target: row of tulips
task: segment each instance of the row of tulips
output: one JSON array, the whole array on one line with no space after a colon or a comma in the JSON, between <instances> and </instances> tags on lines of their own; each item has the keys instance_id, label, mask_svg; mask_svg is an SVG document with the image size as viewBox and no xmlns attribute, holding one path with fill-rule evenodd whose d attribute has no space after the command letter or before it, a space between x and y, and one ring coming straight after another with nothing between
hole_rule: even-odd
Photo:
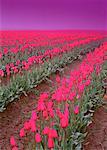
<instances>
[{"instance_id":1,"label":"row of tulips","mask_svg":"<svg viewBox=\"0 0 107 150\"><path fill-rule=\"evenodd\" d=\"M43 47L44 48L50 45L51 45L51 47L58 47L56 46L61 47L64 45L66 46L66 45L70 45L71 44L72 46L72 42L76 44L77 43L82 40L88 39L87 40L88 43L88 40L93 40L102 39L103 37L104 36L93 37L87 36L85 39L84 37L78 38L78 37L74 40L73 38L71 41L71 39L64 41L59 42L58 40L58 42L55 46L55 44L49 44L52 42L50 41L49 40L48 44L43 44L43 46L39 46L36 44L30 44L32 43L28 44L23 45L25 46L19 47L19 45L15 47L9 48L3 48L3 49L0 53L0 59L1 59L9 55L10 53L10 55L15 54L15 55L20 52L24 53L26 50L27 48L29 53L30 51L30 54L33 50L34 52L34 48L37 52L37 49L35 49L41 47L42 48ZM64 43L65 41L65 44Z\"/></svg>"},{"instance_id":2,"label":"row of tulips","mask_svg":"<svg viewBox=\"0 0 107 150\"><path fill-rule=\"evenodd\" d=\"M0 77L4 77L5 75L10 76L11 73L17 74L16 73L26 70L24 71L28 71L31 67L32 66L35 64L43 64L44 62L45 61L46 61L53 58L54 57L58 56L62 56L64 52L65 53L69 53L68 52L73 50L74 48L79 47L84 45L89 44L92 42L94 42L99 39L95 38L90 38L92 39L88 39L72 42L74 43L65 45L61 48L54 48L50 50L46 50L44 53L37 56L38 55L34 55L29 57L25 60L23 60L21 61L19 57L15 62L16 63L11 62L13 63L9 63L4 66L3 65L3 69L1 69L0 70ZM1 62L1 68L2 68L2 63L4 60L4 58ZM14 59L15 58L11 59L13 61ZM1 57L2 59L2 55L1 53Z\"/></svg>"},{"instance_id":3,"label":"row of tulips","mask_svg":"<svg viewBox=\"0 0 107 150\"><path fill-rule=\"evenodd\" d=\"M60 72L60 68L61 68L70 63L76 59L78 59L78 58L81 53L86 54L88 52L92 51L102 43L96 42L98 43L90 43L90 45L87 45L82 48L81 49L76 47L74 51L70 51L69 53L64 53L62 57L55 57L47 62L45 62L38 67L33 66L33 68L29 71L20 74L16 74L15 77L13 76L7 80L3 80L1 81L5 81L5 85L4 82L1 82L0 93L0 110L1 112L5 109L9 102L11 102L18 99L20 96L20 95L24 93L26 96L26 92L28 92L33 88L35 87L43 81L47 79L51 74L56 72L58 69Z\"/></svg>"},{"instance_id":4,"label":"row of tulips","mask_svg":"<svg viewBox=\"0 0 107 150\"><path fill-rule=\"evenodd\" d=\"M42 54L42 51L41 50L46 51L44 50L50 49L50 48L47 48L47 45L40 46L40 50L39 47L37 46L34 45L36 44L30 44L32 43L28 44L27 44L20 48L19 45L13 48L4 48L0 53L0 59L6 60L5 59L5 57L9 57L10 55L16 57L15 55L21 53L20 57L22 58L24 52L24 56L26 54L26 50L29 52L27 52L28 54L26 55L32 54L33 56L35 52L36 55L37 53ZM52 45L51 44L51 49L53 49L53 47L58 47L62 48L65 44L65 48L67 44L69 47L70 43L72 47L72 41L74 44L78 44L79 41L87 39L89 40L93 40L102 39L103 37L104 36L93 37L95 36L91 37L87 36L86 38L82 38L81 36L81 39L78 38L74 40L68 41L70 40L67 40L63 42L60 43L60 42L56 45ZM49 40L48 45L49 46L51 42ZM39 53L38 51L39 49ZM3 61L2 62L3 64Z\"/></svg>"},{"instance_id":5,"label":"row of tulips","mask_svg":"<svg viewBox=\"0 0 107 150\"><path fill-rule=\"evenodd\" d=\"M30 43L32 47L33 46L37 47L39 46L43 47L44 45L46 46L50 45L55 46L57 44L65 42L70 42L75 40L76 39L82 38L84 39L88 37L103 37L104 35L104 33L89 31L91 32L83 31L17 31L0 31L0 45L3 49L0 49L3 51L4 48L9 47L7 46L12 47L10 46L15 47L15 46L17 47L21 46L21 47L25 46L27 49L27 45L28 47Z\"/></svg>"},{"instance_id":6,"label":"row of tulips","mask_svg":"<svg viewBox=\"0 0 107 150\"><path fill-rule=\"evenodd\" d=\"M53 31L47 32L38 32L38 31L36 32L32 31L34 32L29 32L25 31L25 32L20 31L18 32L14 31L14 32L9 31L7 32L2 32L0 35L1 35L2 41L0 41L0 45L4 47L3 48L10 45L14 46L14 45L18 46L20 45L25 46L26 49L28 45L29 47L30 45L28 44L32 44L31 45L31 46L35 46L35 47L47 45L49 44L54 46L58 43L61 43L66 41L64 40L68 41L75 40L75 39L80 37L81 36L75 33L69 32L67 32L67 34L63 32L51 32ZM86 34L82 35L82 37L86 38Z\"/></svg>"},{"instance_id":7,"label":"row of tulips","mask_svg":"<svg viewBox=\"0 0 107 150\"><path fill-rule=\"evenodd\" d=\"M103 44L100 48L96 48L94 52L90 52L79 66L78 68L74 70L70 73L69 77L61 78L61 77L57 75L56 78L56 89L55 91L51 93L47 92L41 93L37 101L37 105L35 109L33 110L32 111L31 116L28 121L27 119L22 126L22 127L19 132L19 136L22 140L18 143L13 135L10 138L10 142L12 150L18 150L18 146L21 144L19 143L25 139L23 138L27 138L33 134L34 135L35 145L36 149L40 150L44 149L48 150L49 149L54 150L52 149L71 150L77 149L80 150L81 148L81 143L82 141L81 136L84 137L84 134L81 133L82 128L88 124L89 124L90 118L89 120L90 116L89 113L87 116L87 110L88 112L91 108L90 103L91 103L89 94L90 95L93 90L93 89L97 84L95 83L99 82L101 75L102 70L102 66L105 62L107 60L105 60L107 53L107 43L103 43ZM101 89L101 85L99 85L100 87ZM95 87L98 88L99 91L99 87ZM23 148L25 148L24 146L23 144Z\"/></svg>"},{"instance_id":8,"label":"row of tulips","mask_svg":"<svg viewBox=\"0 0 107 150\"><path fill-rule=\"evenodd\" d=\"M78 43L78 41L84 39L94 40L101 39L106 36L99 33L93 33L93 34L89 32L90 33L84 32L80 32L78 35L77 32L57 32L59 33L53 32L36 32L38 33L32 32L13 32L9 31L7 32L1 32L0 37L3 40L0 40L1 43L6 42L7 42L7 48L5 45L4 48L1 44L0 49L0 61L2 65L5 65L5 61L6 63L6 64L11 62L16 62L19 57L20 57L21 62L22 60L26 60L29 56L37 55L37 53L40 54L42 54L42 52L48 49L53 49L55 46L56 48L58 47L62 48L65 44L65 46L68 45L67 48L70 44L71 43L77 41L77 45ZM51 40L54 42L56 42L57 39L57 45L52 43L51 44ZM25 58L22 57L26 55L26 58L24 57ZM12 37L12 41L11 41L11 37ZM11 44L10 41L12 42ZM14 45L16 46L11 46ZM62 46L59 46L60 45Z\"/></svg>"}]
</instances>

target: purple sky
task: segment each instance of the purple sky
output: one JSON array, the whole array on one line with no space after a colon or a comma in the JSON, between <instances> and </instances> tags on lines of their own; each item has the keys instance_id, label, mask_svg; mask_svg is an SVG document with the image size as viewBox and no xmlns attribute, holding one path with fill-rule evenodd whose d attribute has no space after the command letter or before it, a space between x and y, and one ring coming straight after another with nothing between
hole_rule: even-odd
<instances>
[{"instance_id":1,"label":"purple sky","mask_svg":"<svg viewBox=\"0 0 107 150\"><path fill-rule=\"evenodd\" d=\"M34 29L84 29L96 29L107 30L107 6L106 4L107 0L0 0L0 28L5 30L6 29Z\"/></svg>"}]
</instances>

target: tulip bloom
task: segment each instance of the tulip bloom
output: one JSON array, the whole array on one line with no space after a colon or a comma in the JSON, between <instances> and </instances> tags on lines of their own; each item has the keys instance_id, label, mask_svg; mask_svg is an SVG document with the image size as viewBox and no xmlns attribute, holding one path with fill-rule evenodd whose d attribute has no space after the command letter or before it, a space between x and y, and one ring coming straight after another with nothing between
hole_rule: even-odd
<instances>
[{"instance_id":1,"label":"tulip bloom","mask_svg":"<svg viewBox=\"0 0 107 150\"><path fill-rule=\"evenodd\" d=\"M11 146L16 146L16 142L14 136L11 136L10 141Z\"/></svg>"},{"instance_id":2,"label":"tulip bloom","mask_svg":"<svg viewBox=\"0 0 107 150\"><path fill-rule=\"evenodd\" d=\"M34 111L32 111L32 114L31 119L36 120L37 118L36 112Z\"/></svg>"},{"instance_id":3,"label":"tulip bloom","mask_svg":"<svg viewBox=\"0 0 107 150\"><path fill-rule=\"evenodd\" d=\"M43 134L45 135L49 133L49 127L45 127L43 130Z\"/></svg>"},{"instance_id":4,"label":"tulip bloom","mask_svg":"<svg viewBox=\"0 0 107 150\"><path fill-rule=\"evenodd\" d=\"M54 148L54 142L53 138L48 138L48 148Z\"/></svg>"},{"instance_id":5,"label":"tulip bloom","mask_svg":"<svg viewBox=\"0 0 107 150\"><path fill-rule=\"evenodd\" d=\"M60 76L58 74L56 77L56 82L59 83L60 83Z\"/></svg>"},{"instance_id":6,"label":"tulip bloom","mask_svg":"<svg viewBox=\"0 0 107 150\"><path fill-rule=\"evenodd\" d=\"M0 51L0 60L2 57L2 53Z\"/></svg>"},{"instance_id":7,"label":"tulip bloom","mask_svg":"<svg viewBox=\"0 0 107 150\"><path fill-rule=\"evenodd\" d=\"M31 129L32 132L36 132L36 126L35 121L31 119L30 121Z\"/></svg>"},{"instance_id":8,"label":"tulip bloom","mask_svg":"<svg viewBox=\"0 0 107 150\"><path fill-rule=\"evenodd\" d=\"M28 121L24 123L24 129L29 130L31 126L30 125L30 121L29 123Z\"/></svg>"},{"instance_id":9,"label":"tulip bloom","mask_svg":"<svg viewBox=\"0 0 107 150\"><path fill-rule=\"evenodd\" d=\"M5 56L8 52L8 49L6 47L4 50L4 54Z\"/></svg>"},{"instance_id":10,"label":"tulip bloom","mask_svg":"<svg viewBox=\"0 0 107 150\"><path fill-rule=\"evenodd\" d=\"M75 115L79 114L79 106L75 106L74 110L74 114L77 114Z\"/></svg>"},{"instance_id":11,"label":"tulip bloom","mask_svg":"<svg viewBox=\"0 0 107 150\"><path fill-rule=\"evenodd\" d=\"M20 131L20 137L24 137L25 136L25 132L23 127Z\"/></svg>"},{"instance_id":12,"label":"tulip bloom","mask_svg":"<svg viewBox=\"0 0 107 150\"><path fill-rule=\"evenodd\" d=\"M42 139L41 140L41 135L38 133L36 133L35 137L35 141L38 143L40 143Z\"/></svg>"},{"instance_id":13,"label":"tulip bloom","mask_svg":"<svg viewBox=\"0 0 107 150\"><path fill-rule=\"evenodd\" d=\"M4 74L3 70L0 70L0 76L3 77L4 75Z\"/></svg>"}]
</instances>

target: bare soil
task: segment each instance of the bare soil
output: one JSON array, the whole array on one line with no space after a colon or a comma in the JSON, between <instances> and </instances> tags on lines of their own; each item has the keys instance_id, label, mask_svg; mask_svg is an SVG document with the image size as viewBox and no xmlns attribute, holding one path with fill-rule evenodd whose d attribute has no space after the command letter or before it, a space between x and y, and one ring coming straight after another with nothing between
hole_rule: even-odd
<instances>
[{"instance_id":1,"label":"bare soil","mask_svg":"<svg viewBox=\"0 0 107 150\"><path fill-rule=\"evenodd\" d=\"M88 134L84 143L83 150L107 150L107 104L105 105L101 107L96 110L93 117L92 124L89 125L87 129ZM107 95L104 96L104 101L107 103Z\"/></svg>"}]
</instances>

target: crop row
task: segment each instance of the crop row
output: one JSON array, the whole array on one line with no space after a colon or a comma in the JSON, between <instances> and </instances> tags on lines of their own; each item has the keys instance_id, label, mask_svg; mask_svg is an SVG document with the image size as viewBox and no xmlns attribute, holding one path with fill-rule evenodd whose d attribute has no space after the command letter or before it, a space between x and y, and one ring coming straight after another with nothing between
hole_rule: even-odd
<instances>
[{"instance_id":1,"label":"crop row","mask_svg":"<svg viewBox=\"0 0 107 150\"><path fill-rule=\"evenodd\" d=\"M35 87L44 80L48 77L53 73L54 73L61 68L67 64L71 63L71 62L79 57L79 55L84 54L85 54L90 51L94 50L94 48L99 46L101 43L97 41L84 46L84 47L79 48L77 47L72 51L67 52L69 53L64 53L62 57L58 56L45 62L38 67L33 66L32 70L28 71L23 74L16 74L16 76L12 78L11 79L6 85L2 85L2 82L1 84L2 86L0 88L0 111L3 111L6 105L10 102L18 98L22 93L26 93L27 92L31 89Z\"/></svg>"},{"instance_id":2,"label":"crop row","mask_svg":"<svg viewBox=\"0 0 107 150\"><path fill-rule=\"evenodd\" d=\"M10 76L11 73L14 73L15 74L22 71L22 70L26 70L28 71L31 67L32 66L35 64L37 65L38 64L43 64L44 62L50 60L48 59L53 59L53 57L60 56L60 58L63 54L64 53L68 53L68 52L73 50L75 47L79 47L84 45L89 44L89 43L99 41L97 40L91 39L88 39L84 40L80 40L78 43L77 41L72 43L73 44L69 44L65 45L61 48L54 48L50 50L46 50L45 52L38 55L33 53L34 54L30 56L26 56L26 54L22 52L19 55L19 53L13 56L11 55L13 54L8 55L4 58L3 56L3 59L1 54L1 63L0 76L3 77L6 75ZM25 60L20 60L20 55L23 55L24 59ZM6 65L4 66L3 64L5 63Z\"/></svg>"},{"instance_id":3,"label":"crop row","mask_svg":"<svg viewBox=\"0 0 107 150\"><path fill-rule=\"evenodd\" d=\"M56 44L65 43L73 41L76 39L86 39L87 37L91 38L92 37L97 37L101 38L105 36L105 34L103 33L98 32L76 31L43 31L45 32L41 31L0 31L0 51L1 49L2 53L4 48L8 48L10 49L11 47L16 48L14 47L28 48L33 46L36 47L53 46L54 48Z\"/></svg>"},{"instance_id":4,"label":"crop row","mask_svg":"<svg viewBox=\"0 0 107 150\"><path fill-rule=\"evenodd\" d=\"M33 146L35 146L35 149L42 149L40 150L47 149L45 150L51 149L72 150L76 149L80 150L82 147L81 142L82 144L83 139L86 135L86 133L83 133L85 127L90 124L90 120L92 115L92 109L96 103L101 102L104 93L103 92L101 81L103 77L106 77L107 73L107 65L105 65L105 71L102 69L104 64L106 63L107 49L107 42L101 46L94 51L89 53L79 66L78 68L73 70L68 77L60 78L60 76L56 76L57 87L54 92L41 93L35 103L37 103L36 107L31 113L31 117L22 124L22 128L19 129L19 135L20 141L16 140L14 134L10 138L10 143L12 150L20 148L20 144L23 140L28 138L34 136L34 141ZM30 144L33 139L31 140L26 143Z\"/></svg>"}]
</instances>

